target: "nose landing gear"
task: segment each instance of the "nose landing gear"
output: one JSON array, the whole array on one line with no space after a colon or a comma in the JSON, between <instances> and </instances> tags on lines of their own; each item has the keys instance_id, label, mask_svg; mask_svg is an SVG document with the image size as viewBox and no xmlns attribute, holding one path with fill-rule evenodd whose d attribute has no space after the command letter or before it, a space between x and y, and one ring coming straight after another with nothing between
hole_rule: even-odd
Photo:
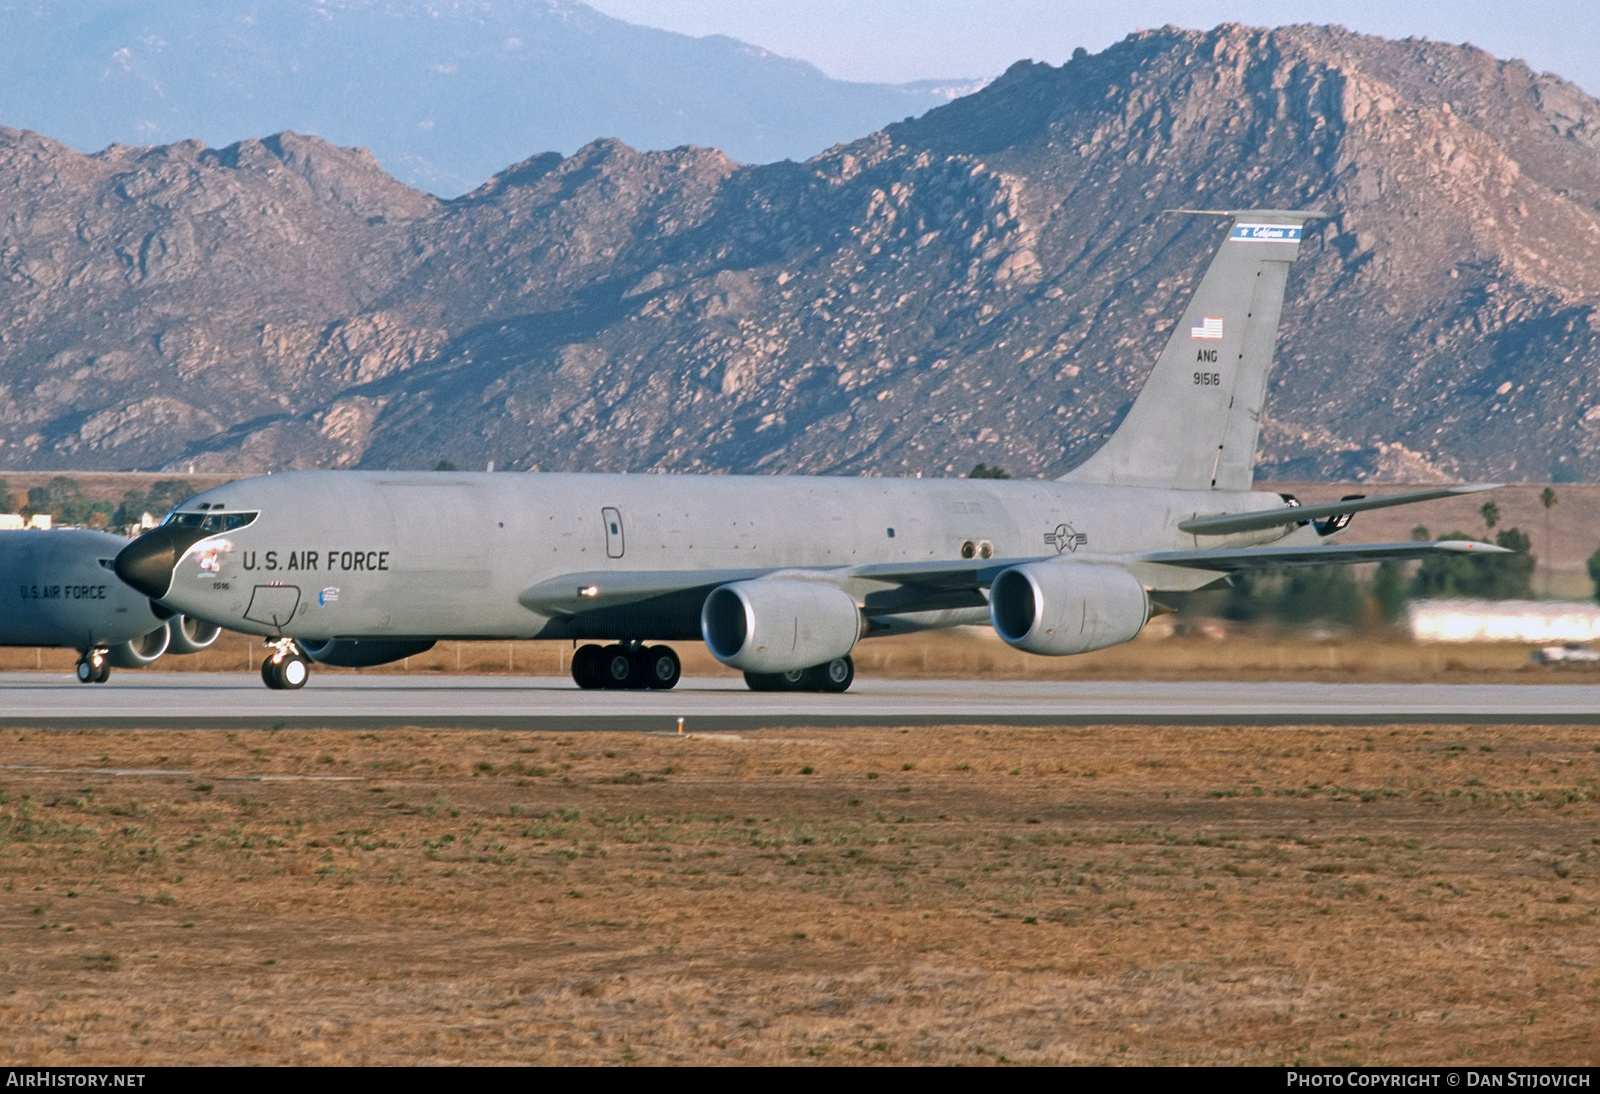
<instances>
[{"instance_id":1,"label":"nose landing gear","mask_svg":"<svg viewBox=\"0 0 1600 1094\"><path fill-rule=\"evenodd\" d=\"M675 652L667 646L644 646L638 641L604 646L589 644L580 647L574 655L571 672L575 682L583 689L672 689L681 677L681 664Z\"/></svg>"},{"instance_id":2,"label":"nose landing gear","mask_svg":"<svg viewBox=\"0 0 1600 1094\"><path fill-rule=\"evenodd\" d=\"M274 690L296 690L304 686L309 677L309 661L293 639L283 638L267 643L267 648L272 651L263 662L260 676L267 687Z\"/></svg>"},{"instance_id":3,"label":"nose landing gear","mask_svg":"<svg viewBox=\"0 0 1600 1094\"><path fill-rule=\"evenodd\" d=\"M109 651L101 646L82 652L76 666L76 679L83 684L93 684L104 683L109 679L111 667L107 659Z\"/></svg>"}]
</instances>

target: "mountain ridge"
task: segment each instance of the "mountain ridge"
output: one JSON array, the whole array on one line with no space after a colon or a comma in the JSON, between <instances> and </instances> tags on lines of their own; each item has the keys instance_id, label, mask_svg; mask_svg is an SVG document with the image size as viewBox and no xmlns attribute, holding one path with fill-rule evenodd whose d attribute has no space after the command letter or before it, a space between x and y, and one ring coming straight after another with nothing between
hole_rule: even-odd
<instances>
[{"instance_id":1,"label":"mountain ridge","mask_svg":"<svg viewBox=\"0 0 1600 1094\"><path fill-rule=\"evenodd\" d=\"M283 129L321 133L333 143L370 146L392 174L417 187L447 194L463 194L532 147L574 150L598 135L616 136L648 149L714 143L747 163L806 157L892 120L925 111L982 81L945 80L895 86L833 80L809 64L724 36L695 37L626 23L574 0L513 3L461 0L442 5L421 0L282 0L272 5L236 0L197 5L178 0L81 0L73 5L0 5L0 65L12 77L0 86L0 120L47 132L84 151L120 142L147 145L200 136L222 142Z\"/></svg>"},{"instance_id":2,"label":"mountain ridge","mask_svg":"<svg viewBox=\"0 0 1600 1094\"><path fill-rule=\"evenodd\" d=\"M1600 104L1558 80L1468 47L1375 39L1328 27L1224 28L1146 31L1057 67L1021 61L980 92L801 162L746 167L709 148L640 153L613 139L521 160L462 197L445 202L396 183L368 156L292 133L212 151L195 142L82 156L35 136L0 130L0 185L17 211L0 240L0 463L253 471L306 466L430 466L437 461L530 469L954 474L986 461L1022 474L1058 475L1098 446L1133 398L1216 243L1216 225L1161 214L1168 207L1328 207L1333 219L1310 235L1292 274L1257 474L1268 479L1600 478Z\"/></svg>"}]
</instances>

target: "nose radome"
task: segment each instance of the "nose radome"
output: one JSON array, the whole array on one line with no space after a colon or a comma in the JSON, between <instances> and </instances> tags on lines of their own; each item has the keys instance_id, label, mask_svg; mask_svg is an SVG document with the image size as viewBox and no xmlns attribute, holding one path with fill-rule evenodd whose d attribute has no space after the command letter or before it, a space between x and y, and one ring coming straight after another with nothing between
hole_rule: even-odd
<instances>
[{"instance_id":1,"label":"nose radome","mask_svg":"<svg viewBox=\"0 0 1600 1094\"><path fill-rule=\"evenodd\" d=\"M171 525L164 525L142 535L122 550L114 560L113 569L122 581L150 598L160 600L170 589L174 568L185 551L195 543L207 537L207 533L196 528Z\"/></svg>"}]
</instances>

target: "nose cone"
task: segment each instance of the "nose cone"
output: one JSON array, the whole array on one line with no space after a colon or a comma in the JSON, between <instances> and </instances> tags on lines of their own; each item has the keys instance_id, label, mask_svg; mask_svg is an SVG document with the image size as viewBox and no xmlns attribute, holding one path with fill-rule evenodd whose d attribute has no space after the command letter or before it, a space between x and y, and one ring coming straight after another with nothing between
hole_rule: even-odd
<instances>
[{"instance_id":1,"label":"nose cone","mask_svg":"<svg viewBox=\"0 0 1600 1094\"><path fill-rule=\"evenodd\" d=\"M163 525L139 537L121 551L113 562L113 569L121 580L148 597L159 600L169 592L175 565L191 545L208 536L198 528Z\"/></svg>"}]
</instances>

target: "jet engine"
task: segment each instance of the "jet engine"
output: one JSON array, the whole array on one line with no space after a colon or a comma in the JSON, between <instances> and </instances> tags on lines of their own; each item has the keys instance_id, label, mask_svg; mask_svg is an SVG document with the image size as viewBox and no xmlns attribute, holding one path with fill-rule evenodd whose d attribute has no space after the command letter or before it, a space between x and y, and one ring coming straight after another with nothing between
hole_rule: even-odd
<instances>
[{"instance_id":1,"label":"jet engine","mask_svg":"<svg viewBox=\"0 0 1600 1094\"><path fill-rule=\"evenodd\" d=\"M190 654L200 652L214 644L220 635L222 627L187 615L177 615L167 622L170 635L168 652L175 654Z\"/></svg>"},{"instance_id":2,"label":"jet engine","mask_svg":"<svg viewBox=\"0 0 1600 1094\"><path fill-rule=\"evenodd\" d=\"M784 673L824 664L850 653L860 636L863 618L853 598L836 587L807 580L759 579L732 583L715 589L705 601L701 615L701 631L711 655L731 667L753 673Z\"/></svg>"},{"instance_id":3,"label":"jet engine","mask_svg":"<svg viewBox=\"0 0 1600 1094\"><path fill-rule=\"evenodd\" d=\"M135 669L144 667L156 661L169 649L170 639L169 624L163 624L156 629L132 640L108 647L105 658L114 666L125 669Z\"/></svg>"},{"instance_id":4,"label":"jet engine","mask_svg":"<svg viewBox=\"0 0 1600 1094\"><path fill-rule=\"evenodd\" d=\"M302 640L298 643L308 656L321 663L341 667L369 667L394 662L413 655L424 653L435 645L435 640L413 640L391 639L362 640L342 639L313 643Z\"/></svg>"},{"instance_id":5,"label":"jet engine","mask_svg":"<svg viewBox=\"0 0 1600 1094\"><path fill-rule=\"evenodd\" d=\"M1110 566L1044 562L1024 564L1002 571L992 582L989 601L991 621L997 634L1011 646L1036 654L1063 655L1087 652L1129 641L1138 634L1150 616L1150 601L1141 583L1126 571Z\"/></svg>"}]
</instances>

